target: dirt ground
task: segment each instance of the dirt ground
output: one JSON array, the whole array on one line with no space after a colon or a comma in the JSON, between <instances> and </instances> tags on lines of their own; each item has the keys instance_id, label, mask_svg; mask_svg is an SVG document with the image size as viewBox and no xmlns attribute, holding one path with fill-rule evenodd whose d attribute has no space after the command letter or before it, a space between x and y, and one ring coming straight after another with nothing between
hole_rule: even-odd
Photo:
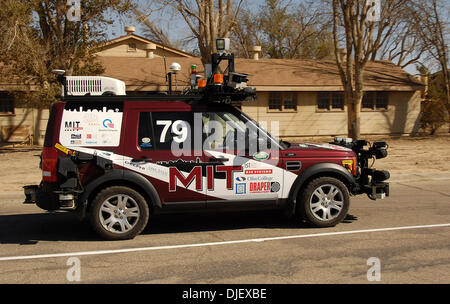
<instances>
[{"instance_id":1,"label":"dirt ground","mask_svg":"<svg viewBox=\"0 0 450 304\"><path fill-rule=\"evenodd\" d=\"M391 176L410 174L429 174L450 172L450 136L441 135L434 137L381 137L365 138L371 140L384 140L388 142L389 146L388 150L389 154L387 158L376 161L375 168L390 170ZM15 194L23 192L22 186L32 184L39 184L41 177L41 172L39 168L39 158L41 151L41 147L34 147L24 146L20 147L4 146L0 148L0 194L3 195ZM320 142L328 142L332 139L324 139ZM304 140L310 142L317 142L320 140Z\"/></svg>"}]
</instances>

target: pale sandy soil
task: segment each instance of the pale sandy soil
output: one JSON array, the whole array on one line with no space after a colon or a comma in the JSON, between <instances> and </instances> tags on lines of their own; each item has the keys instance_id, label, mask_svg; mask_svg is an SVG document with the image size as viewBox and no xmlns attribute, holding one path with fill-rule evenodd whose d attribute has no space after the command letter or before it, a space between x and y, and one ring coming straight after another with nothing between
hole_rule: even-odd
<instances>
[{"instance_id":1,"label":"pale sandy soil","mask_svg":"<svg viewBox=\"0 0 450 304\"><path fill-rule=\"evenodd\" d=\"M371 140L384 140L388 142L389 146L389 155L386 159L377 160L375 167L381 169L385 169L390 171L392 177L400 175L417 174L431 174L435 173L439 174L446 173L450 174L450 136L439 136L437 137L410 137L392 138L386 137L368 138ZM23 191L21 186L32 184L39 184L41 177L41 172L39 168L39 156L42 148L37 147L17 147L5 146L0 148L0 195L18 194ZM319 141L327 143L330 139L328 138ZM317 138L316 140L304 140L309 142L313 141L318 142Z\"/></svg>"},{"instance_id":2,"label":"pale sandy soil","mask_svg":"<svg viewBox=\"0 0 450 304\"><path fill-rule=\"evenodd\" d=\"M361 137L370 141L386 141L389 145L387 158L376 160L374 166L378 169L385 169L391 172L391 175L406 174L412 173L415 174L450 173L450 135L441 135L434 137L384 137L380 136L372 137ZM315 139L311 141L317 142L321 140ZM328 141L326 139L322 141Z\"/></svg>"}]
</instances>

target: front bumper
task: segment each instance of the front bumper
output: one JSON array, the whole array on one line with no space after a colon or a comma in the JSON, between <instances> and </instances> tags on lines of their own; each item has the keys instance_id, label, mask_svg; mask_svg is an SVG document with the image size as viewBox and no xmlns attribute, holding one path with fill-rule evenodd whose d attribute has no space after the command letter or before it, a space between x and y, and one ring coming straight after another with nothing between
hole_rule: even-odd
<instances>
[{"instance_id":1,"label":"front bumper","mask_svg":"<svg viewBox=\"0 0 450 304\"><path fill-rule=\"evenodd\" d=\"M383 199L389 196L389 183L385 181L390 178L389 172L384 170L381 171L373 169L367 169L367 168L362 171L362 174L358 181L360 188L362 193L366 193L370 199L375 200L379 199Z\"/></svg>"},{"instance_id":2,"label":"front bumper","mask_svg":"<svg viewBox=\"0 0 450 304\"><path fill-rule=\"evenodd\" d=\"M369 198L373 199L374 200L379 199L383 199L389 196L389 183L385 182L381 182L374 184L371 188L372 191L369 195L368 193Z\"/></svg>"}]
</instances>

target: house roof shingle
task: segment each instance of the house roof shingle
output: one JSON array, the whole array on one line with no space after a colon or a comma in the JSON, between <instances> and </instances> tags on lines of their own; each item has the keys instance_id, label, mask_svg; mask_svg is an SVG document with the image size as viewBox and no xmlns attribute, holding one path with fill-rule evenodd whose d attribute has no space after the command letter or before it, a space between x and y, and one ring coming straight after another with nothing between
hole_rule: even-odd
<instances>
[{"instance_id":1,"label":"house roof shingle","mask_svg":"<svg viewBox=\"0 0 450 304\"><path fill-rule=\"evenodd\" d=\"M342 90L341 80L334 60L300 60L278 59L262 59L258 60L246 59L235 59L235 68L237 72L250 74L248 85L254 87L259 91L289 90L308 91L333 91ZM103 76L113 77L125 81L128 91L150 91L166 89L165 64L167 68L173 62L179 63L182 69L173 85L184 87L189 86L190 69L191 65L196 64L198 73L203 74L204 70L200 58L166 58L166 65L163 58L153 58L99 57L99 61L104 65L105 69ZM364 76L365 90L394 91L409 91L424 90L424 84L394 64L386 61L368 62Z\"/></svg>"}]
</instances>

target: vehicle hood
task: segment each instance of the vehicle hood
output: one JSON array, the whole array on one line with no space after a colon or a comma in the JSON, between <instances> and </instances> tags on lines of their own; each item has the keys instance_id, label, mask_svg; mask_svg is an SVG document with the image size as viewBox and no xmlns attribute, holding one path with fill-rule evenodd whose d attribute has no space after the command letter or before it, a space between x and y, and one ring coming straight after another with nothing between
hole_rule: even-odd
<instances>
[{"instance_id":1,"label":"vehicle hood","mask_svg":"<svg viewBox=\"0 0 450 304\"><path fill-rule=\"evenodd\" d=\"M327 144L305 143L298 144L293 144L288 148L281 151L281 156L286 158L309 157L353 157L355 154L351 149L336 145L332 144Z\"/></svg>"}]
</instances>

